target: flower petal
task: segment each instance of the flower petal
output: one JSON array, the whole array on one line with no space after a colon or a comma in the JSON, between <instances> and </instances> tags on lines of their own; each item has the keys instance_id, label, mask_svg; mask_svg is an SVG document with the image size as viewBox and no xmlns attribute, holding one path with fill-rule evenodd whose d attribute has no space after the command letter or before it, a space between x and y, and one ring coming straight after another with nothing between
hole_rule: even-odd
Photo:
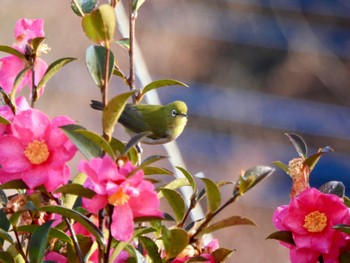
<instances>
[{"instance_id":1,"label":"flower petal","mask_svg":"<svg viewBox=\"0 0 350 263\"><path fill-rule=\"evenodd\" d=\"M120 206L115 206L113 212L112 219L111 232L113 237L118 240L123 241L129 241L132 237L134 229L134 225L132 212L129 206L127 205L122 205Z\"/></svg>"}]
</instances>

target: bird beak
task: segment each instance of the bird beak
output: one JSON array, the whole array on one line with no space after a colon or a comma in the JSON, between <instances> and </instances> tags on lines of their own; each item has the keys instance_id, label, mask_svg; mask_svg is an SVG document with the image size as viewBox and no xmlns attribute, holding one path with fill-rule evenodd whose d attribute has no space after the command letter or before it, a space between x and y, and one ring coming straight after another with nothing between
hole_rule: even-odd
<instances>
[{"instance_id":1,"label":"bird beak","mask_svg":"<svg viewBox=\"0 0 350 263\"><path fill-rule=\"evenodd\" d=\"M182 116L187 118L189 116L187 114L183 113L179 113L176 115Z\"/></svg>"}]
</instances>

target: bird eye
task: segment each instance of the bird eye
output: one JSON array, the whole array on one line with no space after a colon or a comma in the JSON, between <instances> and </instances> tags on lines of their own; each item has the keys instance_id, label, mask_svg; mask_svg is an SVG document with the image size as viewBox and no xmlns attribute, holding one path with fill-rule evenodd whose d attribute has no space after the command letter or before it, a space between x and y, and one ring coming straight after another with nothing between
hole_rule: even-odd
<instances>
[{"instance_id":1,"label":"bird eye","mask_svg":"<svg viewBox=\"0 0 350 263\"><path fill-rule=\"evenodd\" d=\"M172 110L171 115L172 113L172 115L174 118L177 114L176 110Z\"/></svg>"}]
</instances>

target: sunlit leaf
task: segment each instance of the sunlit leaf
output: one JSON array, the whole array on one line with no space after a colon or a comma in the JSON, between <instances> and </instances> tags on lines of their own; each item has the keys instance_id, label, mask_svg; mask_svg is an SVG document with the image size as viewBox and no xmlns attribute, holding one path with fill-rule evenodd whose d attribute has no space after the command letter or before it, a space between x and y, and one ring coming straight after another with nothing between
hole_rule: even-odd
<instances>
[{"instance_id":1,"label":"sunlit leaf","mask_svg":"<svg viewBox=\"0 0 350 263\"><path fill-rule=\"evenodd\" d=\"M345 194L345 187L343 183L339 181L331 181L322 185L319 189L322 193L329 194L334 194L341 198L343 198Z\"/></svg>"},{"instance_id":2,"label":"sunlit leaf","mask_svg":"<svg viewBox=\"0 0 350 263\"><path fill-rule=\"evenodd\" d=\"M284 242L291 245L295 245L293 238L292 233L288 231L277 231L269 235L266 239L273 239Z\"/></svg>"},{"instance_id":3,"label":"sunlit leaf","mask_svg":"<svg viewBox=\"0 0 350 263\"><path fill-rule=\"evenodd\" d=\"M289 168L288 167L288 166L280 161L277 161L273 162L273 164L280 168L285 172L288 173Z\"/></svg>"},{"instance_id":4,"label":"sunlit leaf","mask_svg":"<svg viewBox=\"0 0 350 263\"><path fill-rule=\"evenodd\" d=\"M96 133L93 132L85 129L81 129L81 130L78 129L74 131L81 134L91 141L95 143L106 153L113 159L116 157L114 152L109 143L101 136Z\"/></svg>"},{"instance_id":5,"label":"sunlit leaf","mask_svg":"<svg viewBox=\"0 0 350 263\"><path fill-rule=\"evenodd\" d=\"M208 208L208 212L211 213L215 212L219 207L221 202L221 195L218 187L215 182L207 178L199 178L204 182L207 196Z\"/></svg>"},{"instance_id":6,"label":"sunlit leaf","mask_svg":"<svg viewBox=\"0 0 350 263\"><path fill-rule=\"evenodd\" d=\"M164 226L162 228L162 236L161 238L163 242L164 246L165 252L168 258L174 258L189 244L189 240L188 233L184 230L180 228L168 229Z\"/></svg>"},{"instance_id":7,"label":"sunlit leaf","mask_svg":"<svg viewBox=\"0 0 350 263\"><path fill-rule=\"evenodd\" d=\"M300 157L305 158L307 157L307 147L305 142L301 136L297 134L293 133L286 133L286 134L290 140L293 144L297 152Z\"/></svg>"},{"instance_id":8,"label":"sunlit leaf","mask_svg":"<svg viewBox=\"0 0 350 263\"><path fill-rule=\"evenodd\" d=\"M26 60L25 55L20 52L14 48L9 46L1 45L0 46L0 52L4 52L9 54L14 55L22 60Z\"/></svg>"},{"instance_id":9,"label":"sunlit leaf","mask_svg":"<svg viewBox=\"0 0 350 263\"><path fill-rule=\"evenodd\" d=\"M76 0L75 2L79 5L80 9L83 13L83 14L87 14L91 12L97 5L98 4L98 0ZM75 14L76 14L79 16L81 16L81 14L78 9L75 5L74 1L71 1L71 7Z\"/></svg>"},{"instance_id":10,"label":"sunlit leaf","mask_svg":"<svg viewBox=\"0 0 350 263\"><path fill-rule=\"evenodd\" d=\"M12 104L16 106L15 101L17 90L18 85L19 85L27 73L31 68L31 66L29 66L25 68L18 73L14 81L13 87L10 94L10 99Z\"/></svg>"},{"instance_id":11,"label":"sunlit leaf","mask_svg":"<svg viewBox=\"0 0 350 263\"><path fill-rule=\"evenodd\" d=\"M333 152L333 149L327 146L318 151L317 153L312 155L305 160L304 163L305 164L312 170L315 166L319 160L322 155L326 153Z\"/></svg>"},{"instance_id":12,"label":"sunlit leaf","mask_svg":"<svg viewBox=\"0 0 350 263\"><path fill-rule=\"evenodd\" d=\"M201 235L209 233L228 227L239 225L247 225L256 226L256 224L254 222L247 218L239 216L232 216L228 218L226 218L224 219L212 224L206 228L202 231L201 231L199 235Z\"/></svg>"},{"instance_id":13,"label":"sunlit leaf","mask_svg":"<svg viewBox=\"0 0 350 263\"><path fill-rule=\"evenodd\" d=\"M108 81L109 81L113 71L114 65L114 56L111 50L108 50L106 47L93 45L89 47L88 47L86 51L86 64L91 77L96 85L97 86L101 88L105 83L105 79L106 63L105 63L107 55L107 52L109 52L108 76L107 82Z\"/></svg>"},{"instance_id":14,"label":"sunlit leaf","mask_svg":"<svg viewBox=\"0 0 350 263\"><path fill-rule=\"evenodd\" d=\"M126 92L112 98L107 104L103 112L102 120L104 133L105 132L109 137L112 137L112 134L115 126L124 109L127 102L130 97L134 92Z\"/></svg>"},{"instance_id":15,"label":"sunlit leaf","mask_svg":"<svg viewBox=\"0 0 350 263\"><path fill-rule=\"evenodd\" d=\"M31 42L31 43L33 50L34 53L38 53L38 49L40 48L42 44L45 40L47 38L43 37L36 37L32 39Z\"/></svg>"},{"instance_id":16,"label":"sunlit leaf","mask_svg":"<svg viewBox=\"0 0 350 263\"><path fill-rule=\"evenodd\" d=\"M7 125L11 123L11 122L2 116L0 116L0 124L4 124Z\"/></svg>"},{"instance_id":17,"label":"sunlit leaf","mask_svg":"<svg viewBox=\"0 0 350 263\"><path fill-rule=\"evenodd\" d=\"M80 133L75 131L77 130L82 131L80 130L86 129L85 128L79 125L73 124L72 124L59 127L63 130L66 135L84 156L87 159L89 159L102 156L102 150L99 145L92 141L88 138Z\"/></svg>"},{"instance_id":18,"label":"sunlit leaf","mask_svg":"<svg viewBox=\"0 0 350 263\"><path fill-rule=\"evenodd\" d=\"M158 167L153 167L147 166L143 168L144 174L147 175L173 175L173 172L164 168Z\"/></svg>"},{"instance_id":19,"label":"sunlit leaf","mask_svg":"<svg viewBox=\"0 0 350 263\"><path fill-rule=\"evenodd\" d=\"M193 191L196 191L197 188L196 183L193 176L184 168L179 166L176 166L177 169L180 170L185 177L187 179L191 186Z\"/></svg>"},{"instance_id":20,"label":"sunlit leaf","mask_svg":"<svg viewBox=\"0 0 350 263\"><path fill-rule=\"evenodd\" d=\"M183 198L177 191L165 188L162 188L161 191L163 194L163 195L167 200L175 215L176 221L178 223L180 223L182 220L185 214L186 210L186 206Z\"/></svg>"},{"instance_id":21,"label":"sunlit leaf","mask_svg":"<svg viewBox=\"0 0 350 263\"><path fill-rule=\"evenodd\" d=\"M136 13L141 6L145 1L146 0L133 0L133 12Z\"/></svg>"},{"instance_id":22,"label":"sunlit leaf","mask_svg":"<svg viewBox=\"0 0 350 263\"><path fill-rule=\"evenodd\" d=\"M53 220L49 220L40 226L35 230L31 236L31 238L29 244L29 258L31 263L41 263L47 246L47 241L50 229L53 222Z\"/></svg>"},{"instance_id":23,"label":"sunlit leaf","mask_svg":"<svg viewBox=\"0 0 350 263\"><path fill-rule=\"evenodd\" d=\"M97 241L100 245L104 246L106 245L105 240L102 233L98 228L98 227L93 224L87 217L80 213L74 210L70 209L60 206L44 206L39 208L40 212L41 211L52 213L56 213L61 215L64 217L72 219L78 222L83 226L95 237Z\"/></svg>"},{"instance_id":24,"label":"sunlit leaf","mask_svg":"<svg viewBox=\"0 0 350 263\"><path fill-rule=\"evenodd\" d=\"M152 263L162 263L162 261L161 257L158 252L158 247L152 239L148 237L144 236L140 236L139 239L140 242L142 246L146 251L147 252L147 256L152 260Z\"/></svg>"},{"instance_id":25,"label":"sunlit leaf","mask_svg":"<svg viewBox=\"0 0 350 263\"><path fill-rule=\"evenodd\" d=\"M62 58L60 59L59 59L50 64L39 83L38 82L37 89L39 95L40 93L40 91L46 84L62 67L71 62L77 59L75 58Z\"/></svg>"},{"instance_id":26,"label":"sunlit leaf","mask_svg":"<svg viewBox=\"0 0 350 263\"><path fill-rule=\"evenodd\" d=\"M93 190L86 188L79 184L67 184L55 190L54 193L70 194L91 199L96 194Z\"/></svg>"},{"instance_id":27,"label":"sunlit leaf","mask_svg":"<svg viewBox=\"0 0 350 263\"><path fill-rule=\"evenodd\" d=\"M145 167L146 167L151 164L158 161L169 157L165 156L159 155L153 155L148 157L143 161L143 162L128 174L127 177L129 177L136 173L137 171L141 170Z\"/></svg>"},{"instance_id":28,"label":"sunlit leaf","mask_svg":"<svg viewBox=\"0 0 350 263\"><path fill-rule=\"evenodd\" d=\"M126 49L129 50L130 46L130 43L129 38L125 38L115 41L117 44Z\"/></svg>"},{"instance_id":29,"label":"sunlit leaf","mask_svg":"<svg viewBox=\"0 0 350 263\"><path fill-rule=\"evenodd\" d=\"M164 80L159 80L152 82L148 84L142 89L142 93L143 95L148 92L154 89L157 89L162 87L171 86L175 85L178 86L188 87L189 86L184 83L176 80L168 79L162 79Z\"/></svg>"},{"instance_id":30,"label":"sunlit leaf","mask_svg":"<svg viewBox=\"0 0 350 263\"><path fill-rule=\"evenodd\" d=\"M222 248L220 247L212 252L211 255L215 258L215 262L226 262L227 258L228 258L233 254L234 250L226 249L227 248Z\"/></svg>"}]
</instances>

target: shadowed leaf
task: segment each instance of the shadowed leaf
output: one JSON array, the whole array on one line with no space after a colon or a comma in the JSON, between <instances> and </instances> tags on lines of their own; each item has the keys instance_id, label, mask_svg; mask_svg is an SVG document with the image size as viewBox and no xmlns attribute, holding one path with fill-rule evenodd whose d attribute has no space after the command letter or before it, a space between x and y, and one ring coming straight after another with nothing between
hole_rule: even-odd
<instances>
[{"instance_id":1,"label":"shadowed leaf","mask_svg":"<svg viewBox=\"0 0 350 263\"><path fill-rule=\"evenodd\" d=\"M71 1L71 7L75 14L79 15L77 16L81 16L81 15L78 9L75 5L75 2L79 5L80 8L83 13L86 14L90 13L97 5L98 4L98 0L76 0L74 3L74 1Z\"/></svg>"},{"instance_id":2,"label":"shadowed leaf","mask_svg":"<svg viewBox=\"0 0 350 263\"><path fill-rule=\"evenodd\" d=\"M86 188L83 186L79 184L74 184L68 184L61 187L54 191L54 193L70 194L80 196L80 197L84 197L90 199L96 194L93 190Z\"/></svg>"},{"instance_id":3,"label":"shadowed leaf","mask_svg":"<svg viewBox=\"0 0 350 263\"><path fill-rule=\"evenodd\" d=\"M148 237L144 236L141 236L140 235L139 240L143 248L147 251L147 255L152 261L152 263L160 263L162 262L161 257L158 252L158 247L152 239Z\"/></svg>"},{"instance_id":4,"label":"shadowed leaf","mask_svg":"<svg viewBox=\"0 0 350 263\"><path fill-rule=\"evenodd\" d=\"M22 60L26 60L25 56L20 52L14 48L10 47L11 46L0 45L0 52L4 52L15 56L21 59Z\"/></svg>"},{"instance_id":5,"label":"shadowed leaf","mask_svg":"<svg viewBox=\"0 0 350 263\"><path fill-rule=\"evenodd\" d=\"M221 202L221 195L218 187L215 182L207 178L199 178L204 182L206 191L207 197L208 212L211 213L215 212L219 207Z\"/></svg>"},{"instance_id":6,"label":"shadowed leaf","mask_svg":"<svg viewBox=\"0 0 350 263\"><path fill-rule=\"evenodd\" d=\"M196 191L197 188L196 183L193 176L184 168L182 167L176 166L177 169L180 170L185 177L187 179L191 186L193 191Z\"/></svg>"},{"instance_id":7,"label":"shadowed leaf","mask_svg":"<svg viewBox=\"0 0 350 263\"><path fill-rule=\"evenodd\" d=\"M307 147L305 142L301 136L297 134L293 133L286 133L286 134L290 140L293 144L297 152L300 157L305 158L307 157Z\"/></svg>"},{"instance_id":8,"label":"shadowed leaf","mask_svg":"<svg viewBox=\"0 0 350 263\"><path fill-rule=\"evenodd\" d=\"M295 245L293 238L292 233L288 231L277 231L269 235L266 239L273 239L284 242L291 245Z\"/></svg>"},{"instance_id":9,"label":"shadowed leaf","mask_svg":"<svg viewBox=\"0 0 350 263\"><path fill-rule=\"evenodd\" d=\"M343 198L345 194L345 187L343 183L338 181L331 181L322 185L319 189L322 193L329 194L334 194L341 198Z\"/></svg>"},{"instance_id":10,"label":"shadowed leaf","mask_svg":"<svg viewBox=\"0 0 350 263\"><path fill-rule=\"evenodd\" d=\"M273 162L273 164L280 168L285 172L288 173L289 168L288 167L288 166L280 161L277 161Z\"/></svg>"},{"instance_id":11,"label":"shadowed leaf","mask_svg":"<svg viewBox=\"0 0 350 263\"><path fill-rule=\"evenodd\" d=\"M53 222L53 220L49 220L37 228L33 233L30 240L29 245L29 258L31 263L41 263L47 246L47 241L50 229Z\"/></svg>"},{"instance_id":12,"label":"shadowed leaf","mask_svg":"<svg viewBox=\"0 0 350 263\"><path fill-rule=\"evenodd\" d=\"M163 226L162 229L162 236L161 238L163 242L165 251L167 258L173 258L177 256L188 244L189 243L189 239L188 235L186 231L180 228L175 228L170 230Z\"/></svg>"},{"instance_id":13,"label":"shadowed leaf","mask_svg":"<svg viewBox=\"0 0 350 263\"><path fill-rule=\"evenodd\" d=\"M182 196L176 191L171 189L163 188L162 187L161 191L163 195L167 200L173 211L175 215L176 221L177 223L181 222L185 214L186 208L186 206Z\"/></svg>"},{"instance_id":14,"label":"shadowed leaf","mask_svg":"<svg viewBox=\"0 0 350 263\"><path fill-rule=\"evenodd\" d=\"M210 254L215 258L215 262L224 262L232 255L235 250L232 250L224 248L219 248L217 249Z\"/></svg>"},{"instance_id":15,"label":"shadowed leaf","mask_svg":"<svg viewBox=\"0 0 350 263\"><path fill-rule=\"evenodd\" d=\"M315 166L319 160L322 155L326 153L334 151L333 150L333 149L327 146L318 151L317 153L312 155L305 160L304 163L305 164L312 170Z\"/></svg>"}]
</instances>

